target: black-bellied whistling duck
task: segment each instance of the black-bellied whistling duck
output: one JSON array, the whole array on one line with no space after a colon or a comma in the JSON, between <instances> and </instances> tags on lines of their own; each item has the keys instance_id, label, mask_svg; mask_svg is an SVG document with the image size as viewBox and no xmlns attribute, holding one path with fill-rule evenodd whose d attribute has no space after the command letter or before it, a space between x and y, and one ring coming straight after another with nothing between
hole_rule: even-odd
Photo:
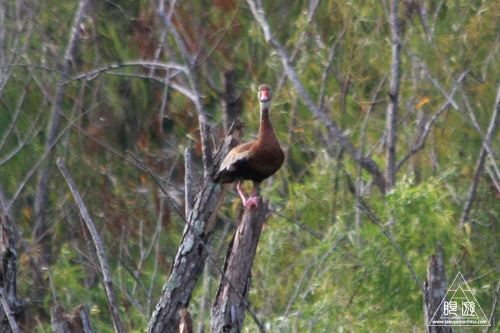
<instances>
[{"instance_id":1,"label":"black-bellied whistling duck","mask_svg":"<svg viewBox=\"0 0 500 333\"><path fill-rule=\"evenodd\" d=\"M219 171L215 179L215 183L230 183L238 180L237 189L245 207L250 210L252 206L258 206L258 188L261 182L269 177L278 171L282 165L284 160L284 154L274 133L270 120L270 105L272 97L271 91L269 85L260 85L258 95L260 106L260 118L261 120L258 139L255 141L240 145L231 150L221 164ZM246 198L241 186L241 181L248 180L253 181L253 187L249 199Z\"/></svg>"}]
</instances>

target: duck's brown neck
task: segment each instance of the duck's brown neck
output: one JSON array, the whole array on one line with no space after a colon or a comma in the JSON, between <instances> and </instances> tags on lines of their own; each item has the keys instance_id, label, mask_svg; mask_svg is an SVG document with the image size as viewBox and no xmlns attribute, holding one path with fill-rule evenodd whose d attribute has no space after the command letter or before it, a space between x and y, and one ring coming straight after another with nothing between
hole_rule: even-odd
<instances>
[{"instance_id":1,"label":"duck's brown neck","mask_svg":"<svg viewBox=\"0 0 500 333\"><path fill-rule=\"evenodd\" d=\"M261 109L260 112L261 116L260 119L261 119L258 139L261 141L277 141L272 125L270 121L270 115L269 104L265 105L261 105Z\"/></svg>"}]
</instances>

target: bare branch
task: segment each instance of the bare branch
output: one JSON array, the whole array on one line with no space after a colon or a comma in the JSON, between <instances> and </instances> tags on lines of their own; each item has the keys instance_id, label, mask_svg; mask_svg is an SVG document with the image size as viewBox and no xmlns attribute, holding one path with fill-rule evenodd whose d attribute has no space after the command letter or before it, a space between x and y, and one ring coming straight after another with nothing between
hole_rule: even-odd
<instances>
[{"instance_id":1,"label":"bare branch","mask_svg":"<svg viewBox=\"0 0 500 333\"><path fill-rule=\"evenodd\" d=\"M281 332L284 328L284 324L287 323L287 319L291 310L293 305L298 297L304 283L308 283L308 287L302 295L301 297L302 301L298 311L294 309L293 315L295 318L295 327L294 331L298 331L296 326L300 317L302 306L308 295L317 284L319 278L324 272L330 270L325 263L326 260L333 252L338 246L339 244L346 236L344 235L337 238L333 245L323 254L319 260L315 260L316 258L311 259L304 271L300 279L296 284L296 289L294 295L290 299L288 303L287 307L283 316L286 319L282 321L280 328ZM315 268L312 274L308 273ZM317 272L321 270L324 270L319 274Z\"/></svg>"},{"instance_id":2,"label":"bare branch","mask_svg":"<svg viewBox=\"0 0 500 333\"><path fill-rule=\"evenodd\" d=\"M399 29L399 21L398 4L399 0L391 0L390 5L390 13L389 20L392 33L392 54L391 73L392 71L389 90L389 101L386 119L387 119L386 128L387 136L386 149L386 190L391 190L396 185L396 157L397 135L397 130L399 102L399 95L401 64L401 47Z\"/></svg>"},{"instance_id":3,"label":"bare branch","mask_svg":"<svg viewBox=\"0 0 500 333\"><path fill-rule=\"evenodd\" d=\"M185 70L186 69L191 88L196 97L193 101L199 116L206 117L205 112L201 98L201 94L198 85L193 61L194 59L189 53L187 49L183 40L174 26L171 21L171 17L163 10L161 10L161 6L155 8L156 14L162 21L166 28L173 37L184 61L186 64ZM160 3L163 1L159 1Z\"/></svg>"},{"instance_id":4,"label":"bare branch","mask_svg":"<svg viewBox=\"0 0 500 333\"><path fill-rule=\"evenodd\" d=\"M480 151L478 159L476 163L476 169L474 174L473 181L469 189L469 194L465 203L462 215L459 226L459 231L463 228L465 223L468 221L473 202L474 202L480 178L484 170L485 164L485 160L488 153L487 147L485 143L491 143L498 125L498 121L500 110L500 83L497 89L497 94L494 107L492 116L483 145Z\"/></svg>"},{"instance_id":5,"label":"bare branch","mask_svg":"<svg viewBox=\"0 0 500 333\"><path fill-rule=\"evenodd\" d=\"M212 152L209 131L209 124L202 100L202 95L198 83L195 68L195 63L196 57L190 54L187 49L184 41L178 32L176 28L172 23L171 18L175 4L175 1L172 5L169 16L162 8L164 7L161 0L157 6L155 6L155 11L158 16L174 39L177 47L186 65L187 76L189 81L190 89L193 93L193 98L191 99L194 104L198 114L200 124L203 152L203 159L205 166L205 173L208 173L212 158Z\"/></svg>"},{"instance_id":6,"label":"bare branch","mask_svg":"<svg viewBox=\"0 0 500 333\"><path fill-rule=\"evenodd\" d=\"M379 227L383 234L387 237L390 242L396 249L398 251L404 262L410 271L411 275L418 284L423 291L425 287L418 277L412 266L404 253L392 236L390 232L385 229L377 218L363 200L360 200L359 206L367 215L373 223Z\"/></svg>"},{"instance_id":7,"label":"bare branch","mask_svg":"<svg viewBox=\"0 0 500 333\"><path fill-rule=\"evenodd\" d=\"M362 243L361 231L361 210L359 207L361 198L363 197L363 191L362 168L360 164L358 164L357 169L356 180L355 197L356 201L355 212L355 223L357 230L357 239L358 247L360 247ZM365 118L361 130L360 144L358 149L360 155L364 156L364 151L366 131L369 119L374 105L376 100L379 93L386 81L389 71L387 71L382 79L372 94L369 106L365 114Z\"/></svg>"},{"instance_id":8,"label":"bare branch","mask_svg":"<svg viewBox=\"0 0 500 333\"><path fill-rule=\"evenodd\" d=\"M22 108L22 104L24 103L26 95L27 95L27 87L24 87L23 91L19 99L19 102L16 108L12 117L12 120L9 126L0 140L0 152L3 149L7 141L7 140L17 124Z\"/></svg>"},{"instance_id":9,"label":"bare branch","mask_svg":"<svg viewBox=\"0 0 500 333\"><path fill-rule=\"evenodd\" d=\"M7 83L12 74L15 67L22 58L25 53L26 48L30 45L33 30L34 22L31 12L27 15L24 15L23 20L20 24L16 32L15 40L12 46L10 44L7 49L9 57L5 54L0 54L0 96ZM2 15L7 12L7 1L1 1L0 3ZM2 31L3 35L3 45L0 45L1 52L4 52L6 48L5 31ZM5 20L1 25L4 25L0 28L5 30Z\"/></svg>"},{"instance_id":10,"label":"bare branch","mask_svg":"<svg viewBox=\"0 0 500 333\"><path fill-rule=\"evenodd\" d=\"M59 84L62 85L66 85L73 82L78 80L85 79L91 81L95 79L101 74L106 73L113 70L118 69L129 67L143 67L152 69L172 69L183 73L187 73L187 67L173 62L150 61L144 60L139 61L131 61L118 64L113 64L105 66L82 73L77 75L73 77L69 77L64 81ZM171 76L173 77L178 75L178 73L175 73ZM147 76L150 78L152 76Z\"/></svg>"},{"instance_id":11,"label":"bare branch","mask_svg":"<svg viewBox=\"0 0 500 333\"><path fill-rule=\"evenodd\" d=\"M34 229L34 235L35 239L42 239L46 229L46 216L49 187L49 181L52 161L54 152L53 148L58 137L61 118L63 111L63 104L66 93L66 85L60 84L57 89L48 130L47 138L45 144L45 150L47 154L48 161L40 170L37 187L37 191L35 201L35 211L36 219ZM62 72L65 74L60 76L59 82L62 83L69 74L73 63L74 54L76 51L77 45L80 35L80 26L84 19L90 0L81 0L75 15L73 26L72 26L68 43L62 63ZM48 246L42 246L43 255L41 260L47 260L48 250Z\"/></svg>"},{"instance_id":12,"label":"bare branch","mask_svg":"<svg viewBox=\"0 0 500 333\"><path fill-rule=\"evenodd\" d=\"M290 217L271 207L269 207L269 211L279 216L296 225L316 238L322 241L323 237L317 232L311 229L305 224Z\"/></svg>"},{"instance_id":13,"label":"bare branch","mask_svg":"<svg viewBox=\"0 0 500 333\"><path fill-rule=\"evenodd\" d=\"M105 251L101 239L97 230L74 182L62 159L58 157L57 164L69 187L78 206L84 220L92 237L100 263L103 276L103 282L107 298L113 321L114 327L116 332L120 333L125 332L121 322L116 294L114 290L113 283Z\"/></svg>"},{"instance_id":14,"label":"bare branch","mask_svg":"<svg viewBox=\"0 0 500 333\"><path fill-rule=\"evenodd\" d=\"M7 299L3 288L0 288L0 299L3 309L13 333L21 333L21 331L14 317L14 312L11 308Z\"/></svg>"},{"instance_id":15,"label":"bare branch","mask_svg":"<svg viewBox=\"0 0 500 333\"><path fill-rule=\"evenodd\" d=\"M426 141L436 121L443 112L447 110L452 103L455 94L459 88L469 72L470 71L464 71L461 75L455 84L451 92L448 96L447 100L439 109L429 121L425 126L422 133L415 146L397 163L396 170L399 170L402 165L410 158L425 147Z\"/></svg>"},{"instance_id":16,"label":"bare branch","mask_svg":"<svg viewBox=\"0 0 500 333\"><path fill-rule=\"evenodd\" d=\"M322 109L324 108L324 101L325 99L327 82L331 71L333 72L332 68L332 63L335 57L335 51L338 45L343 38L346 30L344 29L334 41L332 42L332 46L330 47L329 54L324 71L323 72L322 82L319 95L319 108ZM384 80L385 82L385 77Z\"/></svg>"},{"instance_id":17,"label":"bare branch","mask_svg":"<svg viewBox=\"0 0 500 333\"><path fill-rule=\"evenodd\" d=\"M469 116L465 115L464 111L461 109L462 113L479 135L481 139L491 161L491 165L492 166L488 168L488 172L500 194L500 187L498 183L500 179L500 174L499 163L497 162L500 158L496 150L491 146L491 141L486 138L482 131L476 118L472 107L471 106L466 94L462 93L462 98L466 107ZM492 172L491 167L492 167L495 173Z\"/></svg>"},{"instance_id":18,"label":"bare branch","mask_svg":"<svg viewBox=\"0 0 500 333\"><path fill-rule=\"evenodd\" d=\"M1 1L0 4L0 68L4 66L6 59L4 52L5 48L5 34L6 30L5 23L5 18L7 10L7 2L5 1ZM4 74L2 73L0 72L0 74Z\"/></svg>"},{"instance_id":19,"label":"bare branch","mask_svg":"<svg viewBox=\"0 0 500 333\"><path fill-rule=\"evenodd\" d=\"M20 181L16 191L5 208L6 210L10 210L12 205L19 196L24 188L26 184L31 178L35 172L39 170L41 165L52 151L52 149L59 140L66 132L70 128L75 125L75 124L82 116L86 115L89 111L88 111L81 114L77 119L71 120L69 122L64 129L60 131L60 132L48 150L46 149L43 155L34 163L32 168L28 171L24 178ZM115 153L118 156L124 158L109 147L103 144L94 138L89 134L81 129L79 129L91 139L95 140L96 142Z\"/></svg>"},{"instance_id":20,"label":"bare branch","mask_svg":"<svg viewBox=\"0 0 500 333\"><path fill-rule=\"evenodd\" d=\"M308 40L309 33L308 29L301 31L301 32L297 42L295 43L293 51L291 53L290 60L292 64L295 64L297 57L304 48L303 46L304 42ZM309 7L308 7L306 19L308 24L312 23L320 1L316 0L309 1ZM276 91L280 91L283 84L287 76L285 72L279 79ZM331 59L326 67L328 67L333 59L334 51L335 46L342 37L341 36L333 42L331 53ZM324 74L327 78L329 70L325 68Z\"/></svg>"}]
</instances>

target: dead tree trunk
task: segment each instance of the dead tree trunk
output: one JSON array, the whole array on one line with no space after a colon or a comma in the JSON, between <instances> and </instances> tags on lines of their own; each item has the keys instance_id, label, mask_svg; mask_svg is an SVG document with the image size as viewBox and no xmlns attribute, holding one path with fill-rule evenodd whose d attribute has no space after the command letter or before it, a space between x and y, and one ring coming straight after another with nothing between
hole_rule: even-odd
<instances>
[{"instance_id":1,"label":"dead tree trunk","mask_svg":"<svg viewBox=\"0 0 500 333\"><path fill-rule=\"evenodd\" d=\"M268 200L265 204L260 198L258 209L245 210L240 223L229 245L226 257L219 287L214 302L211 313L211 332L240 332L243 326L246 310L248 307L248 297L250 289L251 275L251 271L259 239L268 209Z\"/></svg>"},{"instance_id":2,"label":"dead tree trunk","mask_svg":"<svg viewBox=\"0 0 500 333\"><path fill-rule=\"evenodd\" d=\"M438 326L428 326L432 318L440 318L443 313L443 309L442 302L447 293L446 282L445 267L444 263L442 246L440 242L438 244L438 254L430 257L429 262L427 276L424 288L424 292L423 296L424 300L424 314L426 333L452 333L453 331L452 327Z\"/></svg>"},{"instance_id":3,"label":"dead tree trunk","mask_svg":"<svg viewBox=\"0 0 500 333\"><path fill-rule=\"evenodd\" d=\"M83 305L76 308L73 315L67 314L60 304L55 306L51 308L51 321L52 331L55 333L93 333L93 329L90 321L88 312Z\"/></svg>"},{"instance_id":4,"label":"dead tree trunk","mask_svg":"<svg viewBox=\"0 0 500 333\"><path fill-rule=\"evenodd\" d=\"M17 256L16 247L12 222L4 210L2 203L0 202L0 288L0 333L21 332L17 324L16 320L24 311L27 305L27 301L17 299L17 284L16 280L17 266Z\"/></svg>"},{"instance_id":5,"label":"dead tree trunk","mask_svg":"<svg viewBox=\"0 0 500 333\"><path fill-rule=\"evenodd\" d=\"M223 80L224 91L222 97L223 121L224 133L227 134L231 125L239 118L241 111L241 102L236 92L236 74L234 68L230 68L224 71Z\"/></svg>"},{"instance_id":6,"label":"dead tree trunk","mask_svg":"<svg viewBox=\"0 0 500 333\"><path fill-rule=\"evenodd\" d=\"M195 200L192 211L188 215L182 239L180 243L167 280L163 288L162 295L151 318L147 332L167 332L176 333L179 326L179 311L188 306L194 287L204 267L210 245L212 241L216 217L225 195L226 187L219 184L214 184L213 180L223 159L231 149L240 143L244 130L244 123L235 123L229 133L218 152L214 157L211 165L206 173L206 177L202 188Z\"/></svg>"}]
</instances>

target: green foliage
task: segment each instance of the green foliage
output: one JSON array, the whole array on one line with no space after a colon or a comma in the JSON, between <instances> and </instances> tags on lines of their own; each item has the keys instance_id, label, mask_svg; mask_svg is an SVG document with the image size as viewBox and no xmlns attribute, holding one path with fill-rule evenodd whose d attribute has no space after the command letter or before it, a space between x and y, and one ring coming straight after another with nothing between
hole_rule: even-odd
<instances>
[{"instance_id":1,"label":"green foliage","mask_svg":"<svg viewBox=\"0 0 500 333\"><path fill-rule=\"evenodd\" d=\"M206 113L214 128L221 124L222 72L234 68L242 118L247 126L245 140L254 139L259 127L256 87L265 82L273 87L272 125L287 154L286 166L262 186L262 194L279 214L272 214L258 244L249 303L271 332L360 332L411 331L423 327L422 292L396 249L364 212L358 210L354 190L360 184L361 196L410 262L420 281L425 281L429 257L437 252L438 241L443 245L448 281L460 271L471 283L475 296L487 315L491 314L492 290L498 283L499 194L491 174L474 175L482 139L469 120L468 103L484 135L490 123L498 89L500 62L497 58L500 4L493 1L400 1L401 32L403 45L397 156L399 162L416 144L423 127L442 107L463 71L470 71L451 105L435 121L423 148L398 168L396 188L382 196L366 169L359 172L355 159L337 142L327 137L325 127L313 116L294 87L284 76L282 61L275 49L267 44L245 1L222 0L214 1L176 1L172 20L195 64L195 74ZM83 23L64 96L59 136L53 154L64 158L103 239L112 271L124 325L129 332L144 332L167 276L186 223L177 211L184 212L184 148L195 147L194 178L202 179L201 147L196 108L184 92L164 84L165 77L178 86L192 88L188 75L146 66L126 66L87 76L82 74L113 65L142 60L187 64L176 41L155 16L150 1L94 2ZM25 331L50 332L49 308L58 302L69 312L82 303L89 309L95 332L111 332L113 328L93 248L67 186L54 167L50 177L45 244L34 237L38 169L54 160L44 152L66 49L78 1L42 1L26 12L13 1L6 1L2 51L7 57L0 59L0 194L19 228L19 296L35 299L23 323ZM382 172L386 169L385 132L392 42L385 1L320 1L313 16L309 17L310 1L263 1L274 36L294 58L292 64L309 95L363 155L370 155ZM240 213L239 201L229 194L222 208L212 249L221 262ZM194 322L209 323L204 301L211 302L220 274L214 270L200 279L189 306ZM457 229L471 184L478 179L479 185L471 215L462 232ZM40 262L47 247L49 261L43 271L45 285L40 286L31 262ZM149 169L168 193L163 193L142 167ZM258 328L249 315L245 328L253 333ZM425 6L427 17L425 30L422 13L411 6ZM498 134L491 143L499 151Z\"/></svg>"}]
</instances>

